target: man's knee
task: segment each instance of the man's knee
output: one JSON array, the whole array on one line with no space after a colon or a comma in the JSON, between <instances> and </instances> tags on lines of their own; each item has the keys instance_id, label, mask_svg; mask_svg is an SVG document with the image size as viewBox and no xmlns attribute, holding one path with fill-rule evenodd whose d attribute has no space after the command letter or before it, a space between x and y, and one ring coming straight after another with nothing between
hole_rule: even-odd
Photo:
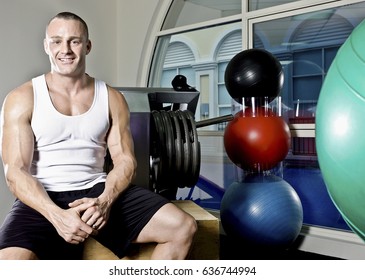
<instances>
[{"instance_id":1,"label":"man's knee","mask_svg":"<svg viewBox=\"0 0 365 280\"><path fill-rule=\"evenodd\" d=\"M0 250L0 260L34 260L38 259L35 253L27 249L18 247L9 247Z\"/></svg>"},{"instance_id":2,"label":"man's knee","mask_svg":"<svg viewBox=\"0 0 365 280\"><path fill-rule=\"evenodd\" d=\"M179 229L184 236L188 239L192 239L194 236L197 230L197 223L195 219L190 214L186 213L185 212L183 219L180 220L180 224Z\"/></svg>"}]
</instances>

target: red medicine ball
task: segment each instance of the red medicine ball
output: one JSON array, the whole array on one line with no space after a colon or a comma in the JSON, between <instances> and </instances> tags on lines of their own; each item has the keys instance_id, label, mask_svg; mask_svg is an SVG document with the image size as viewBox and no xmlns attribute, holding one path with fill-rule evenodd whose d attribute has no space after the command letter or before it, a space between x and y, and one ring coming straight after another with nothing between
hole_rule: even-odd
<instances>
[{"instance_id":1,"label":"red medicine ball","mask_svg":"<svg viewBox=\"0 0 365 280\"><path fill-rule=\"evenodd\" d=\"M260 107L258 108L247 108L243 111L238 112L235 116L233 120L229 122L225 130L224 137L224 144L226 152L231 161L242 169L256 171L268 170L273 168L286 157L290 147L290 131L288 125L282 118L275 115L270 109Z\"/></svg>"}]
</instances>

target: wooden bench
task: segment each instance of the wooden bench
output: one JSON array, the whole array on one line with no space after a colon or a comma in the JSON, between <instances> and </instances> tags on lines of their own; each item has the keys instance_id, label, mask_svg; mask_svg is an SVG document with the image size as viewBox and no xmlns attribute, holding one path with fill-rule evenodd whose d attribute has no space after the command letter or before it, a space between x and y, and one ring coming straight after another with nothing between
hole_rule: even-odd
<instances>
[{"instance_id":1,"label":"wooden bench","mask_svg":"<svg viewBox=\"0 0 365 280\"><path fill-rule=\"evenodd\" d=\"M188 200L181 200L175 201L173 203L194 217L197 221L198 229L188 259L209 260L219 259L219 220L207 211L193 202ZM108 249L92 238L89 238L86 242L83 257L86 260L116 260L119 258ZM156 244L134 244L127 256L122 259L124 260L149 260L155 245Z\"/></svg>"}]
</instances>

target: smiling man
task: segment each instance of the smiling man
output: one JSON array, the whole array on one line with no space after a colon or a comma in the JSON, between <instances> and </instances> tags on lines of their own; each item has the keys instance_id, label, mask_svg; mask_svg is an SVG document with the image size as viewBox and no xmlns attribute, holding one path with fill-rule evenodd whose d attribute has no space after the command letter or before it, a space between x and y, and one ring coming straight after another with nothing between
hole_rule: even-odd
<instances>
[{"instance_id":1,"label":"smiling man","mask_svg":"<svg viewBox=\"0 0 365 280\"><path fill-rule=\"evenodd\" d=\"M2 112L2 157L7 184L17 199L0 229L0 259L77 259L81 257L84 241L91 235L122 258L131 243L157 242L152 258L157 259L182 259L187 256L196 228L196 222L192 217L175 206L164 198L146 189L130 184L135 172L136 164L129 124L129 114L128 107L123 95L103 82L86 74L86 56L90 53L92 45L89 39L87 24L78 16L68 12L63 12L52 18L47 27L44 48L49 58L51 66L50 72L35 78L9 93L4 102ZM107 175L103 170L106 148L110 152L114 167Z\"/></svg>"}]
</instances>

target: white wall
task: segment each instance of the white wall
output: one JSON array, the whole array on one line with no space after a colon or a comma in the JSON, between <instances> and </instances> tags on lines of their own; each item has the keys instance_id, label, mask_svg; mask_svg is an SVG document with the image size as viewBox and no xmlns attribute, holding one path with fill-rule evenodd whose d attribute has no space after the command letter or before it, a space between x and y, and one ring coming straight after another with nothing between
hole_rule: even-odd
<instances>
[{"instance_id":1,"label":"white wall","mask_svg":"<svg viewBox=\"0 0 365 280\"><path fill-rule=\"evenodd\" d=\"M91 75L104 80L112 86L136 86L141 54L148 28L152 19L158 0L52 0L13 0L1 2L0 15L0 36L1 40L0 49L0 102L2 103L4 98L9 91L35 76L48 71L49 67L48 59L43 50L43 42L45 26L50 18L61 11L69 11L77 13L89 24L90 36L94 47L88 57L87 72ZM5 183L2 166L0 172L0 225L14 200Z\"/></svg>"},{"instance_id":2,"label":"white wall","mask_svg":"<svg viewBox=\"0 0 365 280\"><path fill-rule=\"evenodd\" d=\"M159 8L162 2L167 3L171 0L121 0L117 0L118 10L117 20L118 22L118 72L119 76L117 78L118 86L146 86L146 84L140 84L147 81L141 78L141 74L142 68L147 71L149 60L144 64L144 54L150 46L148 44L155 20L160 20L155 16L160 12Z\"/></svg>"}]
</instances>

